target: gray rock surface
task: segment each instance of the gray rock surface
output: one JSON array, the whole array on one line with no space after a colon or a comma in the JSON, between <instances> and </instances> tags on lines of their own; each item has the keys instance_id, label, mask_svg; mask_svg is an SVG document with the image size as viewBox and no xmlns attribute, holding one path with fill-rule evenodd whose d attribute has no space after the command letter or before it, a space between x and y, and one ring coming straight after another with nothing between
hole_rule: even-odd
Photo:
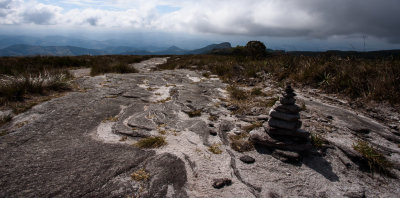
<instances>
[{"instance_id":1,"label":"gray rock surface","mask_svg":"<svg viewBox=\"0 0 400 198\"><path fill-rule=\"evenodd\" d=\"M240 153L230 149L231 135L234 135L233 129L248 125L242 118L248 118L250 122L259 120L258 115L235 115L221 105L230 106L228 102L222 102L219 98L229 99L225 89L227 85L216 79L205 79L198 72L186 70L162 71L149 71L158 64L165 62L166 58L156 58L134 65L141 72L133 74L109 74L93 77L85 76L88 71L79 71L75 82L82 91L69 93L62 97L50 100L34 107L30 110L13 118L11 122L0 128L9 132L0 137L0 197L265 197L272 196L295 197L354 197L358 196L377 197L397 197L400 193L400 183L398 179L390 178L383 178L378 174L372 175L367 172L360 171L358 161L361 156L352 147L355 140L362 138L384 153L395 165L393 171L394 175L399 175L400 150L396 137L387 126L350 110L321 101L306 92L296 91L307 106L307 114L310 118L303 121L307 131L319 132L330 146L324 153L310 152L309 155L297 158L297 153L255 146L255 150L244 153ZM148 136L163 136L168 144L160 148L144 150L131 146L138 141ZM231 185L217 189L212 186L215 178L225 178L231 181ZM269 137L265 136L265 129L261 127L251 131L250 138L256 137L269 141ZM131 178L131 173L141 169L148 175L147 179L137 181ZM296 105L282 105L280 112L298 113L301 109ZM351 130L355 126L363 126L371 130L368 134L357 133ZM244 155L254 158L257 163L249 164L242 163L239 158ZM191 118L184 112L200 108L201 116ZM209 149L211 145L220 147L222 154L213 154ZM321 123L317 118L325 118L330 115L335 118ZM274 144L290 144L291 142L275 139ZM268 82L266 89L280 89ZM217 115L219 119L212 121L208 120L211 115ZM247 134L241 133L240 137L247 141ZM215 130L216 136L210 135L210 130ZM294 164L282 162L291 159Z\"/></svg>"}]
</instances>

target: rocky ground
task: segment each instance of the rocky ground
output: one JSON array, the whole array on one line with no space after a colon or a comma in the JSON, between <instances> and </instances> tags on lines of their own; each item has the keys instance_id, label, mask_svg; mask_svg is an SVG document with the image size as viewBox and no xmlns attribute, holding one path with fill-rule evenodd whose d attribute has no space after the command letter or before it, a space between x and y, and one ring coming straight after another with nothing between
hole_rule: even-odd
<instances>
[{"instance_id":1,"label":"rocky ground","mask_svg":"<svg viewBox=\"0 0 400 198\"><path fill-rule=\"evenodd\" d=\"M400 157L399 115L392 111L385 121L374 118L364 112L354 110L349 103L311 89L296 90L298 102L304 109L301 114L304 129L320 135L324 140L323 148L310 150L307 155L297 156L290 162L291 154L258 146L246 152L239 152L232 148L233 140L241 139L246 142L247 126L265 122L270 107L265 106L252 108L247 112L235 112L236 108L230 101L225 84L215 76L203 77L200 72L187 70L151 71L157 65L166 62L167 58L155 58L133 65L140 73L133 74L108 74L89 78L87 70L73 71L79 90L41 104L18 116L1 128L8 134L0 137L0 197L280 197L398 197L400 193L399 171ZM360 155L351 147L357 139L368 141L388 158L394 165L387 176L369 172L358 160ZM168 145L153 149L141 149L131 145L148 136L164 136ZM258 97L262 100L278 96L283 90L270 79L254 84L270 95ZM145 179L133 179L131 174L142 170L149 177ZM259 124L253 130L265 130Z\"/></svg>"}]
</instances>

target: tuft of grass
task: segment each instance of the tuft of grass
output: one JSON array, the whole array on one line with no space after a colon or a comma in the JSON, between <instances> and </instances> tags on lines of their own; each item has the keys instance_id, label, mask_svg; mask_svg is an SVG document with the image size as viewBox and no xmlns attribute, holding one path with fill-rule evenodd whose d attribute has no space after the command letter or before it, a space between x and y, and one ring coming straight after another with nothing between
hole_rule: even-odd
<instances>
[{"instance_id":1,"label":"tuft of grass","mask_svg":"<svg viewBox=\"0 0 400 198\"><path fill-rule=\"evenodd\" d=\"M274 97L274 98L269 99L265 101L265 106L269 108L275 105L275 103L280 99L278 97Z\"/></svg>"},{"instance_id":2,"label":"tuft of grass","mask_svg":"<svg viewBox=\"0 0 400 198\"><path fill-rule=\"evenodd\" d=\"M61 91L70 90L71 87L68 81L70 77L64 73L52 73L45 71L44 73L40 73L36 75L30 75L10 76L4 75L0 76L0 104L4 104L11 101L23 101L28 94L39 94L43 95L47 92L52 91Z\"/></svg>"},{"instance_id":3,"label":"tuft of grass","mask_svg":"<svg viewBox=\"0 0 400 198\"><path fill-rule=\"evenodd\" d=\"M323 148L324 140L320 135L315 133L311 133L311 142L313 146L317 149L321 149Z\"/></svg>"},{"instance_id":4,"label":"tuft of grass","mask_svg":"<svg viewBox=\"0 0 400 198\"><path fill-rule=\"evenodd\" d=\"M167 98L160 100L159 100L155 103L165 103L171 100L172 98L171 97L167 97ZM157 93L156 94L157 96Z\"/></svg>"},{"instance_id":5,"label":"tuft of grass","mask_svg":"<svg viewBox=\"0 0 400 198\"><path fill-rule=\"evenodd\" d=\"M213 153L216 154L221 154L222 152L222 150L220 148L221 144L214 144L210 146L208 150Z\"/></svg>"},{"instance_id":6,"label":"tuft of grass","mask_svg":"<svg viewBox=\"0 0 400 198\"><path fill-rule=\"evenodd\" d=\"M163 147L161 146L167 145L167 143L165 139L165 137L159 136L153 136L155 137L150 137L144 138L140 140L134 145L138 147L139 148L146 148L144 149L156 148Z\"/></svg>"},{"instance_id":7,"label":"tuft of grass","mask_svg":"<svg viewBox=\"0 0 400 198\"><path fill-rule=\"evenodd\" d=\"M238 152L246 152L250 151L254 149L254 147L253 143L248 140L248 133L242 133L239 135L233 135L229 136L230 142L230 147L234 150Z\"/></svg>"},{"instance_id":8,"label":"tuft of grass","mask_svg":"<svg viewBox=\"0 0 400 198\"><path fill-rule=\"evenodd\" d=\"M107 117L107 118L102 121L104 122L116 122L120 119L119 118L118 116L109 116L111 117Z\"/></svg>"},{"instance_id":9,"label":"tuft of grass","mask_svg":"<svg viewBox=\"0 0 400 198\"><path fill-rule=\"evenodd\" d=\"M204 72L202 75L203 77L208 78L210 77L210 73L208 72Z\"/></svg>"},{"instance_id":10,"label":"tuft of grass","mask_svg":"<svg viewBox=\"0 0 400 198\"><path fill-rule=\"evenodd\" d=\"M3 136L7 135L9 132L6 130L2 130L0 133L0 137Z\"/></svg>"},{"instance_id":11,"label":"tuft of grass","mask_svg":"<svg viewBox=\"0 0 400 198\"><path fill-rule=\"evenodd\" d=\"M127 136L122 136L119 141L121 141L122 142L127 140Z\"/></svg>"},{"instance_id":12,"label":"tuft of grass","mask_svg":"<svg viewBox=\"0 0 400 198\"><path fill-rule=\"evenodd\" d=\"M131 174L131 178L136 181L146 181L150 178L150 174L143 168L140 168L142 169L137 170Z\"/></svg>"},{"instance_id":13,"label":"tuft of grass","mask_svg":"<svg viewBox=\"0 0 400 198\"><path fill-rule=\"evenodd\" d=\"M307 108L304 101L303 103L302 101L301 106L301 110L303 111L307 110Z\"/></svg>"},{"instance_id":14,"label":"tuft of grass","mask_svg":"<svg viewBox=\"0 0 400 198\"><path fill-rule=\"evenodd\" d=\"M220 118L217 116L216 116L210 115L208 118L209 121L216 121Z\"/></svg>"},{"instance_id":15,"label":"tuft of grass","mask_svg":"<svg viewBox=\"0 0 400 198\"><path fill-rule=\"evenodd\" d=\"M11 121L13 117L10 115L5 115L7 116L2 116L0 119L0 127L7 123Z\"/></svg>"},{"instance_id":16,"label":"tuft of grass","mask_svg":"<svg viewBox=\"0 0 400 198\"><path fill-rule=\"evenodd\" d=\"M232 98L236 100L246 100L248 97L248 93L245 91L233 85L232 85L228 87L227 90L230 93L231 97Z\"/></svg>"},{"instance_id":17,"label":"tuft of grass","mask_svg":"<svg viewBox=\"0 0 400 198\"><path fill-rule=\"evenodd\" d=\"M251 151L255 148L254 147L253 143L248 140L240 139L238 140L232 140L230 144L231 148L236 151L239 152L246 152Z\"/></svg>"},{"instance_id":18,"label":"tuft of grass","mask_svg":"<svg viewBox=\"0 0 400 198\"><path fill-rule=\"evenodd\" d=\"M250 125L242 127L242 129L248 133L253 130L253 129L258 128L263 126L263 123L261 122L255 122Z\"/></svg>"},{"instance_id":19,"label":"tuft of grass","mask_svg":"<svg viewBox=\"0 0 400 198\"><path fill-rule=\"evenodd\" d=\"M201 115L202 110L200 109L196 110L195 110L188 112L187 113L190 118L196 117L200 117Z\"/></svg>"},{"instance_id":20,"label":"tuft of grass","mask_svg":"<svg viewBox=\"0 0 400 198\"><path fill-rule=\"evenodd\" d=\"M368 166L371 172L373 172L386 173L388 169L392 167L393 165L386 157L366 142L361 140L359 140L353 144L353 148L362 155L363 158L368 162Z\"/></svg>"},{"instance_id":21,"label":"tuft of grass","mask_svg":"<svg viewBox=\"0 0 400 198\"><path fill-rule=\"evenodd\" d=\"M262 88L253 88L250 93L251 93L252 96L264 96L265 94L266 93L262 92Z\"/></svg>"}]
</instances>

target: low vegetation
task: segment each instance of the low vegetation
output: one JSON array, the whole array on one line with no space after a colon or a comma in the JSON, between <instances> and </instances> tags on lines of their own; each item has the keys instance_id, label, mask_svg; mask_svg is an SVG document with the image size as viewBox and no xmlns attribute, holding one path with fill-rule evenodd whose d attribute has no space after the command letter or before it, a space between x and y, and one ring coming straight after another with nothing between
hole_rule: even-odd
<instances>
[{"instance_id":1,"label":"low vegetation","mask_svg":"<svg viewBox=\"0 0 400 198\"><path fill-rule=\"evenodd\" d=\"M314 148L318 149L322 149L324 144L324 140L320 135L315 133L311 133L311 142L314 147Z\"/></svg>"},{"instance_id":2,"label":"low vegetation","mask_svg":"<svg viewBox=\"0 0 400 198\"><path fill-rule=\"evenodd\" d=\"M150 178L150 174L143 168L137 170L131 174L131 178L136 181L146 181Z\"/></svg>"},{"instance_id":3,"label":"low vegetation","mask_svg":"<svg viewBox=\"0 0 400 198\"><path fill-rule=\"evenodd\" d=\"M2 116L0 119L0 127L6 123L7 123L12 120L12 116L10 115L5 115L7 116Z\"/></svg>"},{"instance_id":4,"label":"low vegetation","mask_svg":"<svg viewBox=\"0 0 400 198\"><path fill-rule=\"evenodd\" d=\"M261 122L256 122L252 123L251 125L248 125L241 128L248 133L254 129L259 128L263 126L263 123Z\"/></svg>"},{"instance_id":5,"label":"low vegetation","mask_svg":"<svg viewBox=\"0 0 400 198\"><path fill-rule=\"evenodd\" d=\"M343 56L330 52L320 53L308 56L288 53L275 53L264 56L258 56L254 57L247 55L247 52L240 52L242 48L239 47L232 50L235 52L224 53L226 55L200 55L174 56L169 59L167 63L159 66L159 69L173 69L180 68L193 69L188 66L196 65L197 69L210 71L213 74L217 75L223 80L231 84L251 78L258 78L264 74L270 74L276 81L281 82L287 81L296 82L302 86L309 86L322 89L328 93L340 93L353 99L357 99L381 101L387 101L393 104L400 104L400 90L400 56L392 56L369 58L353 55ZM235 93L236 89L232 89L234 96L242 99L245 97L241 91Z\"/></svg>"},{"instance_id":6,"label":"low vegetation","mask_svg":"<svg viewBox=\"0 0 400 198\"><path fill-rule=\"evenodd\" d=\"M187 112L187 115L191 118L196 117L200 117L201 116L202 110L200 109L196 110L192 110L194 111Z\"/></svg>"},{"instance_id":7,"label":"low vegetation","mask_svg":"<svg viewBox=\"0 0 400 198\"><path fill-rule=\"evenodd\" d=\"M254 150L254 146L253 143L248 140L248 133L242 133L239 135L233 135L229 136L230 142L230 147L234 150L238 152L246 152Z\"/></svg>"},{"instance_id":8,"label":"low vegetation","mask_svg":"<svg viewBox=\"0 0 400 198\"><path fill-rule=\"evenodd\" d=\"M213 153L216 154L221 154L222 152L222 150L220 148L221 144L214 144L210 146L208 150Z\"/></svg>"},{"instance_id":9,"label":"low vegetation","mask_svg":"<svg viewBox=\"0 0 400 198\"><path fill-rule=\"evenodd\" d=\"M138 141L134 146L138 147L139 148L146 148L144 149L156 148L163 147L161 146L167 145L167 143L165 137L161 136L153 136L155 137L150 137L144 138Z\"/></svg>"},{"instance_id":10,"label":"low vegetation","mask_svg":"<svg viewBox=\"0 0 400 198\"><path fill-rule=\"evenodd\" d=\"M243 100L247 99L249 94L245 91L237 87L237 86L232 85L228 87L227 90L230 94L231 98L235 99L236 100Z\"/></svg>"},{"instance_id":11,"label":"low vegetation","mask_svg":"<svg viewBox=\"0 0 400 198\"><path fill-rule=\"evenodd\" d=\"M121 73L136 72L136 70L127 64L135 63L149 58L152 56L122 56L114 55L112 56L82 56L66 57L46 56L24 57L0 57L0 107L10 108L14 110L14 113L20 113L29 109L33 106L39 103L60 95L59 93L72 89L73 86L69 83L71 76L67 70L74 68L88 67L92 68L92 75L96 75L109 72Z\"/></svg>"},{"instance_id":12,"label":"low vegetation","mask_svg":"<svg viewBox=\"0 0 400 198\"><path fill-rule=\"evenodd\" d=\"M353 144L353 148L362 155L363 158L367 161L368 165L369 168L371 172L387 173L388 171L393 165L386 157L366 142L361 140L360 140Z\"/></svg>"}]
</instances>

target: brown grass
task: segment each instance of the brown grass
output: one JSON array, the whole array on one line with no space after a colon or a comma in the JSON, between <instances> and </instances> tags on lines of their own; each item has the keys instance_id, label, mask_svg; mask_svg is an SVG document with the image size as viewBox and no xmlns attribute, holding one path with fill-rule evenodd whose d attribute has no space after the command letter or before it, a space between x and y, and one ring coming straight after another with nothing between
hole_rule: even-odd
<instances>
[{"instance_id":1,"label":"brown grass","mask_svg":"<svg viewBox=\"0 0 400 198\"><path fill-rule=\"evenodd\" d=\"M258 128L263 126L263 123L261 122L255 122L250 125L242 127L242 129L248 133L254 129Z\"/></svg>"},{"instance_id":2,"label":"brown grass","mask_svg":"<svg viewBox=\"0 0 400 198\"><path fill-rule=\"evenodd\" d=\"M146 181L150 178L150 174L143 168L140 168L142 169L137 170L131 174L131 178L136 181Z\"/></svg>"},{"instance_id":3,"label":"brown grass","mask_svg":"<svg viewBox=\"0 0 400 198\"><path fill-rule=\"evenodd\" d=\"M202 112L202 111L200 108L199 110L195 110L188 112L187 111L187 115L191 118L196 117L200 117Z\"/></svg>"},{"instance_id":4,"label":"brown grass","mask_svg":"<svg viewBox=\"0 0 400 198\"><path fill-rule=\"evenodd\" d=\"M390 169L393 165L386 157L377 150L371 146L366 142L361 140L360 140L353 144L353 148L362 155L364 159L368 162L368 166L369 168L372 172L387 173L388 169Z\"/></svg>"},{"instance_id":5,"label":"brown grass","mask_svg":"<svg viewBox=\"0 0 400 198\"><path fill-rule=\"evenodd\" d=\"M221 154L222 153L222 149L221 151L220 146L222 145L218 144L214 144L210 146L208 150L213 153L216 154Z\"/></svg>"},{"instance_id":6,"label":"brown grass","mask_svg":"<svg viewBox=\"0 0 400 198\"><path fill-rule=\"evenodd\" d=\"M169 59L167 63L159 66L159 69L170 69L181 68L194 69L188 67L191 65L197 65L199 70L208 70L213 74L219 75L224 81L232 83L239 78L243 78L257 77L258 72L270 73L279 82L289 81L296 82L313 87L320 88L329 93L338 93L355 98L380 101L388 101L393 104L400 104L400 90L400 57L395 57L368 59L356 57L350 57L344 58L327 53L322 53L315 56L301 56L288 54L272 55L260 60L248 59L241 56L201 55L175 56Z\"/></svg>"},{"instance_id":7,"label":"brown grass","mask_svg":"<svg viewBox=\"0 0 400 198\"><path fill-rule=\"evenodd\" d=\"M135 145L136 146L139 148L147 148L145 149L153 148L157 148L161 147L165 145L167 145L167 143L165 139L165 137L160 136L156 136L154 137L150 137L144 138L138 141Z\"/></svg>"}]
</instances>

